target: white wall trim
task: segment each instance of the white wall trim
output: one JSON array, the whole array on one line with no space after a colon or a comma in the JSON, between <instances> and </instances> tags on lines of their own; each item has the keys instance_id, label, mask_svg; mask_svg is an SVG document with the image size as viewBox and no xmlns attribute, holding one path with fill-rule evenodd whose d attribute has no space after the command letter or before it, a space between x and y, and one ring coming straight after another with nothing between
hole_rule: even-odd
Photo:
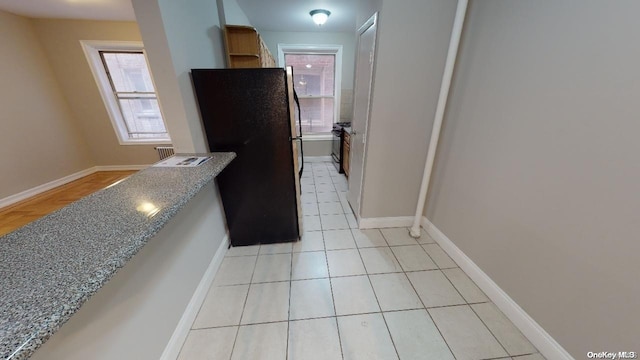
<instances>
[{"instance_id":1,"label":"white wall trim","mask_svg":"<svg viewBox=\"0 0 640 360\"><path fill-rule=\"evenodd\" d=\"M152 138L136 139L130 138L118 101L114 95L109 78L106 73L99 51L142 51L144 55L154 88L157 95L157 88L153 79L144 46L141 41L116 41L94 40L80 40L80 43L97 86L117 137L120 145L168 144L172 144L168 132L166 138L162 137ZM167 128L164 115L161 109L162 120L166 130ZM156 96L156 101L160 101Z\"/></svg>"},{"instance_id":2,"label":"white wall trim","mask_svg":"<svg viewBox=\"0 0 640 360\"><path fill-rule=\"evenodd\" d=\"M412 224L413 218L412 216L404 216L400 217L394 217L372 218L359 218L359 228L362 229L383 228L398 227L408 227Z\"/></svg>"},{"instance_id":3,"label":"white wall trim","mask_svg":"<svg viewBox=\"0 0 640 360\"><path fill-rule=\"evenodd\" d=\"M229 244L229 233L227 233L219 247L196 289L173 333L160 358L162 360L175 360L178 356L181 349L195 320L218 270L228 250Z\"/></svg>"},{"instance_id":4,"label":"white wall trim","mask_svg":"<svg viewBox=\"0 0 640 360\"><path fill-rule=\"evenodd\" d=\"M150 165L110 165L108 166L95 166L46 183L23 191L19 193L0 199L0 209L11 205L42 193L92 174L98 171L116 171L139 170L144 169Z\"/></svg>"},{"instance_id":5,"label":"white wall trim","mask_svg":"<svg viewBox=\"0 0 640 360\"><path fill-rule=\"evenodd\" d=\"M5 207L34 196L57 187L91 174L95 172L94 168L89 168L46 183L23 191L19 193L0 199L0 208Z\"/></svg>"},{"instance_id":6,"label":"white wall trim","mask_svg":"<svg viewBox=\"0 0 640 360\"><path fill-rule=\"evenodd\" d=\"M505 292L465 254L443 233L423 215L421 223L425 230L460 267L480 288L531 342L540 352L546 359L571 360L575 359L554 339Z\"/></svg>"},{"instance_id":7,"label":"white wall trim","mask_svg":"<svg viewBox=\"0 0 640 360\"><path fill-rule=\"evenodd\" d=\"M142 170L152 165L105 165L103 166L95 166L93 172L102 171L121 171L138 170Z\"/></svg>"},{"instance_id":8,"label":"white wall trim","mask_svg":"<svg viewBox=\"0 0 640 360\"><path fill-rule=\"evenodd\" d=\"M332 162L333 160L332 156L305 156L304 158L304 162L314 163L319 162Z\"/></svg>"}]
</instances>

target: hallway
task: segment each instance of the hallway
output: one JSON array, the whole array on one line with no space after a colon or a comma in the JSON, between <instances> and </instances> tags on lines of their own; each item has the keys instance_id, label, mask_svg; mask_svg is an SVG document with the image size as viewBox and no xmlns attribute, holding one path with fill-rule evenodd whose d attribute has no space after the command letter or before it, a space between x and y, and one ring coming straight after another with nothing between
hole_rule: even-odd
<instances>
[{"instance_id":1,"label":"hallway","mask_svg":"<svg viewBox=\"0 0 640 360\"><path fill-rule=\"evenodd\" d=\"M347 180L336 171L331 163L306 163L302 183L305 234L301 242L231 248L226 255L181 351L178 359L398 359L503 359L536 360L544 359L530 343L429 236L425 234L418 240L409 237L406 228L358 230L346 198Z\"/></svg>"}]
</instances>

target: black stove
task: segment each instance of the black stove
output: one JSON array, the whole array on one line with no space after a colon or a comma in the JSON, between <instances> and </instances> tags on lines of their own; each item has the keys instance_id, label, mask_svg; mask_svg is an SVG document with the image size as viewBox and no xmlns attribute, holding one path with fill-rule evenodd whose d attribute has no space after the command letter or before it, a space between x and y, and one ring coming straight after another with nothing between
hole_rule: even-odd
<instances>
[{"instance_id":1,"label":"black stove","mask_svg":"<svg viewBox=\"0 0 640 360\"><path fill-rule=\"evenodd\" d=\"M338 122L334 123L332 131L333 136L332 149L332 154L333 162L337 169L339 173L344 173L343 166L343 150L344 132L343 128L351 126L351 122Z\"/></svg>"}]
</instances>

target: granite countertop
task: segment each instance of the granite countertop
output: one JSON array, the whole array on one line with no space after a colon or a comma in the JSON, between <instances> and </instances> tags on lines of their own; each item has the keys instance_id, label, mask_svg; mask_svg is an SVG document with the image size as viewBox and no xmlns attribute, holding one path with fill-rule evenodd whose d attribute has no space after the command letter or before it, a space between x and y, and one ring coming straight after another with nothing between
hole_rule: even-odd
<instances>
[{"instance_id":1,"label":"granite countertop","mask_svg":"<svg viewBox=\"0 0 640 360\"><path fill-rule=\"evenodd\" d=\"M115 185L88 196L0 238L0 359L26 359L68 320L86 300L99 290L121 268L194 196L217 176L235 157L234 153L196 154L214 157L200 166L188 168L150 167L135 174Z\"/></svg>"}]
</instances>

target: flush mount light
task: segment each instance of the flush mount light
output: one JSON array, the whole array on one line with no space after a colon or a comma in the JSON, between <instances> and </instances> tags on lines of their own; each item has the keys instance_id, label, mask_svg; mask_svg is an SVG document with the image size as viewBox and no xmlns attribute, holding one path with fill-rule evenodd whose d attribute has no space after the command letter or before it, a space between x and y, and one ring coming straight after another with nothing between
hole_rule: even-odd
<instances>
[{"instance_id":1,"label":"flush mount light","mask_svg":"<svg viewBox=\"0 0 640 360\"><path fill-rule=\"evenodd\" d=\"M312 19L318 26L322 26L327 20L331 13L330 11L323 9L316 9L309 12Z\"/></svg>"},{"instance_id":2,"label":"flush mount light","mask_svg":"<svg viewBox=\"0 0 640 360\"><path fill-rule=\"evenodd\" d=\"M312 64L306 64L305 67L309 69L310 68L312 67Z\"/></svg>"}]
</instances>

